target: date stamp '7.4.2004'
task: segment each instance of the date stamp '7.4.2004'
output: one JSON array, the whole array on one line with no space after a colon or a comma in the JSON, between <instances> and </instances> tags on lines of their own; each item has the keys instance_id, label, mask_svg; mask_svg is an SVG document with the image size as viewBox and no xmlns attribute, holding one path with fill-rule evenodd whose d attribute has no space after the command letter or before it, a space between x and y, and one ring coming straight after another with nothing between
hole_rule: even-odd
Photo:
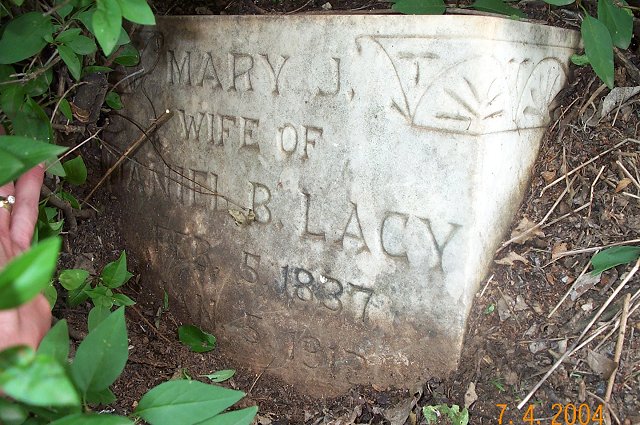
<instances>
[{"instance_id":1,"label":"date stamp '7.4.2004'","mask_svg":"<svg viewBox=\"0 0 640 425\"><path fill-rule=\"evenodd\" d=\"M593 408L589 405L584 403L578 405L571 403L562 404L556 403L551 406L553 413L551 417L537 417L535 410L536 405L531 404L521 412L516 415L509 415L508 404L495 404L499 409L497 420L499 425L541 425L545 424L556 425L588 425L595 424L604 425L603 404L598 405Z\"/></svg>"}]
</instances>

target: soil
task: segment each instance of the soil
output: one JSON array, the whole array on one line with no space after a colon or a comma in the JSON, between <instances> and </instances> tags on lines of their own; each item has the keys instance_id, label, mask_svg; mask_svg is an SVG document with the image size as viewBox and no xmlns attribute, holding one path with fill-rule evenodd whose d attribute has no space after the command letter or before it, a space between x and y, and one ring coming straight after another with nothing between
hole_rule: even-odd
<instances>
[{"instance_id":1,"label":"soil","mask_svg":"<svg viewBox=\"0 0 640 425\"><path fill-rule=\"evenodd\" d=\"M495 263L476 298L469 319L467 335L458 371L451 376L432 380L419 389L355 388L342 398L314 400L261 372L257 374L237 364L218 350L202 354L192 353L176 339L179 320L169 311L158 313L163 300L145 288L144 265L129 257L130 269L137 275L122 291L138 302L127 311L131 356L124 373L112 389L119 399L113 408L120 413L130 413L146 390L170 378L189 376L194 379L220 369L236 368L236 375L223 385L243 390L248 394L240 406L259 405L258 424L425 424L421 406L443 404L469 406L470 424L531 423L526 413L532 409L537 423L572 423L572 406L593 414L605 399L619 331L610 327L561 363L519 411L517 407L551 367L572 345L627 275L632 276L599 320L586 333L586 338L602 326L615 323L626 294L632 294L631 308L640 306L640 280L628 263L617 267L592 280L584 273L595 250L577 251L637 239L640 231L638 128L640 121L636 99L632 98L597 122L592 117L608 92L589 68L574 68L570 86L557 97L552 124L545 137L526 198L514 222L514 237L526 229L534 229L514 241L506 241L495 257ZM98 272L106 262L115 260L125 245L119 222L123 213L111 207L112 196L102 187L92 201L99 212L91 218L79 220L77 233L66 235L63 266L84 266ZM640 313L635 309L626 323L622 350L606 414L612 414L612 423L640 424ZM234 0L227 2L153 1L157 14L249 13L264 14L319 11L327 1L319 0ZM54 313L69 320L75 340L86 334L87 305L68 310L60 302ZM389 3L358 0L329 0L334 13L389 8ZM525 8L531 15L551 23L572 26L569 18L541 3L529 2ZM617 64L616 86L640 86L633 78L638 59L632 48L624 54L630 65ZM102 177L98 149L95 145L84 148L83 157L91 165L90 188ZM595 417L574 423L608 423ZM390 412L402 412L392 422ZM438 423L449 423L443 416Z\"/></svg>"}]
</instances>

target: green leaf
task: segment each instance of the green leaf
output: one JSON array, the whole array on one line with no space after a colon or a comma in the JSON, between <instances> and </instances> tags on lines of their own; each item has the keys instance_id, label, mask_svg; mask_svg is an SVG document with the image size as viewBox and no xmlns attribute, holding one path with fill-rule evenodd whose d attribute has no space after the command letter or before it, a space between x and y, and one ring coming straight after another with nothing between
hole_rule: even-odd
<instances>
[{"instance_id":1,"label":"green leaf","mask_svg":"<svg viewBox=\"0 0 640 425\"><path fill-rule=\"evenodd\" d=\"M20 136L29 137L33 139L48 142L53 141L53 133L48 116L39 104L29 97L27 97L25 102L19 108L13 120L14 134Z\"/></svg>"},{"instance_id":2,"label":"green leaf","mask_svg":"<svg viewBox=\"0 0 640 425\"><path fill-rule=\"evenodd\" d=\"M120 110L124 107L123 106L121 99L118 93L111 91L106 95L106 96L105 100L108 106L115 110Z\"/></svg>"},{"instance_id":3,"label":"green leaf","mask_svg":"<svg viewBox=\"0 0 640 425\"><path fill-rule=\"evenodd\" d=\"M65 172L63 167L58 158L46 161L46 169L47 174L53 175L55 176L64 177L66 176L66 172Z\"/></svg>"},{"instance_id":4,"label":"green leaf","mask_svg":"<svg viewBox=\"0 0 640 425\"><path fill-rule=\"evenodd\" d=\"M60 101L59 105L59 109L65 117L67 120L71 121L73 120L73 116L70 104L67 99L63 98Z\"/></svg>"},{"instance_id":5,"label":"green leaf","mask_svg":"<svg viewBox=\"0 0 640 425\"><path fill-rule=\"evenodd\" d=\"M430 15L440 15L444 14L446 7L444 0L398 0L392 7L393 10L405 14Z\"/></svg>"},{"instance_id":6,"label":"green leaf","mask_svg":"<svg viewBox=\"0 0 640 425\"><path fill-rule=\"evenodd\" d=\"M139 52L133 45L129 43L124 46L119 53L117 58L113 61L124 66L134 66L138 64L140 60Z\"/></svg>"},{"instance_id":7,"label":"green leaf","mask_svg":"<svg viewBox=\"0 0 640 425\"><path fill-rule=\"evenodd\" d=\"M119 46L125 45L131 42L131 40L128 34L123 27L122 29L121 27L121 31L118 38L116 45Z\"/></svg>"},{"instance_id":8,"label":"green leaf","mask_svg":"<svg viewBox=\"0 0 640 425\"><path fill-rule=\"evenodd\" d=\"M575 0L544 0L546 3L557 6L565 6L574 3Z\"/></svg>"},{"instance_id":9,"label":"green leaf","mask_svg":"<svg viewBox=\"0 0 640 425\"><path fill-rule=\"evenodd\" d=\"M52 281L50 281L43 291L43 294L49 303L52 311L57 301L58 295L57 291ZM40 240L36 238L35 240Z\"/></svg>"},{"instance_id":10,"label":"green leaf","mask_svg":"<svg viewBox=\"0 0 640 425\"><path fill-rule=\"evenodd\" d=\"M18 112L25 101L25 87L15 84L2 86L2 92L0 96L0 106L2 109L11 120L15 119Z\"/></svg>"},{"instance_id":11,"label":"green leaf","mask_svg":"<svg viewBox=\"0 0 640 425\"><path fill-rule=\"evenodd\" d=\"M71 74L76 81L79 81L81 77L81 70L82 66L80 61L78 57L71 48L65 45L60 45L56 47L60 56L64 62L67 66Z\"/></svg>"},{"instance_id":12,"label":"green leaf","mask_svg":"<svg viewBox=\"0 0 640 425\"><path fill-rule=\"evenodd\" d=\"M85 26L91 33L95 35L93 19L94 14L96 11L95 7L78 14L78 18ZM130 39L127 33L124 28L120 28L120 32L115 46L120 46L125 44L130 43Z\"/></svg>"},{"instance_id":13,"label":"green leaf","mask_svg":"<svg viewBox=\"0 0 640 425\"><path fill-rule=\"evenodd\" d=\"M113 69L108 67L100 66L88 66L83 69L83 76L84 76L97 72L102 72L107 73L113 71Z\"/></svg>"},{"instance_id":14,"label":"green leaf","mask_svg":"<svg viewBox=\"0 0 640 425\"><path fill-rule=\"evenodd\" d=\"M25 347L18 347L14 349L10 349L0 353L0 371L0 388L3 392L16 400L35 406L74 406L80 404L80 400L76 391L63 366L50 356L40 354L35 355L32 349Z\"/></svg>"},{"instance_id":15,"label":"green leaf","mask_svg":"<svg viewBox=\"0 0 640 425\"><path fill-rule=\"evenodd\" d=\"M0 82L8 82L15 79L11 75L15 74L15 69L13 66L4 64L0 64ZM0 93L7 86L5 85L0 85Z\"/></svg>"},{"instance_id":16,"label":"green leaf","mask_svg":"<svg viewBox=\"0 0 640 425\"><path fill-rule=\"evenodd\" d=\"M71 366L71 371L77 386L83 394L101 391L107 388L116 380L123 370L128 357L128 344L124 313L124 308L120 308L112 313L93 330L87 336L78 348L73 362Z\"/></svg>"},{"instance_id":17,"label":"green leaf","mask_svg":"<svg viewBox=\"0 0 640 425\"><path fill-rule=\"evenodd\" d=\"M23 14L12 20L7 24L0 40L0 64L8 64L15 63L28 58L38 53L46 46L47 42L44 37L53 33L53 27L50 17L38 12L29 12Z\"/></svg>"},{"instance_id":18,"label":"green leaf","mask_svg":"<svg viewBox=\"0 0 640 425\"><path fill-rule=\"evenodd\" d=\"M55 269L61 242L59 238L50 238L34 246L28 251L20 255L14 259L0 271L0 310L13 308L25 303L35 297L48 284Z\"/></svg>"},{"instance_id":19,"label":"green leaf","mask_svg":"<svg viewBox=\"0 0 640 425\"><path fill-rule=\"evenodd\" d=\"M85 164L81 156L77 156L76 158L70 160L63 163L63 167L66 173L65 180L70 183L76 185L80 185L84 184L87 178L87 169Z\"/></svg>"},{"instance_id":20,"label":"green leaf","mask_svg":"<svg viewBox=\"0 0 640 425\"><path fill-rule=\"evenodd\" d=\"M198 425L251 425L258 411L258 406L253 406L247 408L226 413L218 415L213 418L199 423Z\"/></svg>"},{"instance_id":21,"label":"green leaf","mask_svg":"<svg viewBox=\"0 0 640 425\"><path fill-rule=\"evenodd\" d=\"M591 261L593 267L592 274L596 275L619 265L629 263L637 260L640 256L640 247L636 246L619 246L606 249L594 255Z\"/></svg>"},{"instance_id":22,"label":"green leaf","mask_svg":"<svg viewBox=\"0 0 640 425\"><path fill-rule=\"evenodd\" d=\"M195 352L207 352L215 349L216 339L214 335L204 332L198 327L191 325L179 326L178 332L180 341L184 344L190 347L191 350Z\"/></svg>"},{"instance_id":23,"label":"green leaf","mask_svg":"<svg viewBox=\"0 0 640 425\"><path fill-rule=\"evenodd\" d=\"M95 6L91 8L82 12L77 15L77 19L83 24L90 33L95 35L93 23L93 16L96 10Z\"/></svg>"},{"instance_id":24,"label":"green leaf","mask_svg":"<svg viewBox=\"0 0 640 425\"><path fill-rule=\"evenodd\" d=\"M196 424L212 418L237 402L245 395L243 392L212 385L208 385L194 380L175 380L160 384L145 394L134 411L135 415L154 425Z\"/></svg>"},{"instance_id":25,"label":"green leaf","mask_svg":"<svg viewBox=\"0 0 640 425\"><path fill-rule=\"evenodd\" d=\"M2 169L2 178L0 185L4 185L6 183L15 179L29 169L20 161L21 160L10 152L4 151L0 145L0 169Z\"/></svg>"},{"instance_id":26,"label":"green leaf","mask_svg":"<svg viewBox=\"0 0 640 425\"><path fill-rule=\"evenodd\" d=\"M58 279L62 287L70 291L84 286L89 276L89 272L85 270L81 269L68 269L62 271L59 276Z\"/></svg>"},{"instance_id":27,"label":"green leaf","mask_svg":"<svg viewBox=\"0 0 640 425\"><path fill-rule=\"evenodd\" d=\"M109 405L115 402L117 399L114 393L108 388L98 392L91 392L87 393L86 398L87 403L94 404Z\"/></svg>"},{"instance_id":28,"label":"green leaf","mask_svg":"<svg viewBox=\"0 0 640 425\"><path fill-rule=\"evenodd\" d=\"M61 231L64 220L56 221L59 210L55 208L46 207L42 204L39 208L38 218L36 226L37 236L37 241L42 241L48 238L58 235Z\"/></svg>"},{"instance_id":29,"label":"green leaf","mask_svg":"<svg viewBox=\"0 0 640 425\"><path fill-rule=\"evenodd\" d=\"M65 43L71 40L81 34L82 30L79 28L70 28L60 33L55 37L55 41L62 43Z\"/></svg>"},{"instance_id":30,"label":"green leaf","mask_svg":"<svg viewBox=\"0 0 640 425\"><path fill-rule=\"evenodd\" d=\"M70 204L72 208L76 209L80 209L81 207L79 202L74 196L67 192L62 190L60 190L57 194L59 198L60 198L66 201Z\"/></svg>"},{"instance_id":31,"label":"green leaf","mask_svg":"<svg viewBox=\"0 0 640 425\"><path fill-rule=\"evenodd\" d=\"M0 424L7 425L20 425L24 423L29 415L27 411L21 406L16 403L12 403L0 397Z\"/></svg>"},{"instance_id":32,"label":"green leaf","mask_svg":"<svg viewBox=\"0 0 640 425\"><path fill-rule=\"evenodd\" d=\"M54 4L57 8L58 6L57 13L63 19L70 14L73 10L74 5L72 4L73 2L70 3L65 0L55 0ZM62 5L65 4L66 2L66 5Z\"/></svg>"},{"instance_id":33,"label":"green leaf","mask_svg":"<svg viewBox=\"0 0 640 425\"><path fill-rule=\"evenodd\" d=\"M202 375L200 376L205 377L216 383L224 382L234 376L234 375L236 371L233 369L228 369L224 370L220 370L208 375Z\"/></svg>"},{"instance_id":34,"label":"green leaf","mask_svg":"<svg viewBox=\"0 0 640 425\"><path fill-rule=\"evenodd\" d=\"M510 6L502 0L476 0L472 5L473 9L494 13L496 13L513 17L524 18L525 14L520 10L516 8Z\"/></svg>"},{"instance_id":35,"label":"green leaf","mask_svg":"<svg viewBox=\"0 0 640 425\"><path fill-rule=\"evenodd\" d=\"M33 72L41 72L41 74L36 78L29 81L25 84L24 89L29 96L34 97L39 96L47 92L53 79L53 70L49 68L43 72L42 72L40 67Z\"/></svg>"},{"instance_id":36,"label":"green leaf","mask_svg":"<svg viewBox=\"0 0 640 425\"><path fill-rule=\"evenodd\" d=\"M145 0L118 0L123 17L132 22L144 25L155 25L155 18L151 9Z\"/></svg>"},{"instance_id":37,"label":"green leaf","mask_svg":"<svg viewBox=\"0 0 640 425\"><path fill-rule=\"evenodd\" d=\"M608 29L614 45L622 49L626 49L629 47L633 33L633 13L628 9L619 7L614 4L612 0L598 0L598 20L602 22ZM627 5L623 0L619 0L622 4Z\"/></svg>"},{"instance_id":38,"label":"green leaf","mask_svg":"<svg viewBox=\"0 0 640 425\"><path fill-rule=\"evenodd\" d=\"M114 304L120 306L131 306L136 304L136 302L126 295L122 294L115 294L112 299L113 299Z\"/></svg>"},{"instance_id":39,"label":"green leaf","mask_svg":"<svg viewBox=\"0 0 640 425\"><path fill-rule=\"evenodd\" d=\"M438 420L438 412L436 408L436 406L423 406L422 411L423 416L427 423L427 425L430 425L434 423Z\"/></svg>"},{"instance_id":40,"label":"green leaf","mask_svg":"<svg viewBox=\"0 0 640 425\"><path fill-rule=\"evenodd\" d=\"M121 24L122 18L120 7L117 1L111 0L96 0L97 4L97 8L93 15L92 22L95 36L105 55L108 56L112 53L116 45L122 30Z\"/></svg>"},{"instance_id":41,"label":"green leaf","mask_svg":"<svg viewBox=\"0 0 640 425\"><path fill-rule=\"evenodd\" d=\"M69 341L68 326L66 320L63 319L54 325L45 336L38 347L37 354L41 354L50 356L62 365L66 365L69 352Z\"/></svg>"},{"instance_id":42,"label":"green leaf","mask_svg":"<svg viewBox=\"0 0 640 425\"><path fill-rule=\"evenodd\" d=\"M96 305L90 311L88 315L88 329L90 333L94 329L101 323L110 315L111 311L109 307L100 306Z\"/></svg>"},{"instance_id":43,"label":"green leaf","mask_svg":"<svg viewBox=\"0 0 640 425\"><path fill-rule=\"evenodd\" d=\"M71 307L75 307L86 301L89 297L86 290L90 288L90 282L86 282L85 285L79 288L69 291L67 295L67 304Z\"/></svg>"},{"instance_id":44,"label":"green leaf","mask_svg":"<svg viewBox=\"0 0 640 425\"><path fill-rule=\"evenodd\" d=\"M570 58L571 62L576 65L579 66L583 66L589 64L589 60L587 56L583 54L584 55L573 54Z\"/></svg>"},{"instance_id":45,"label":"green leaf","mask_svg":"<svg viewBox=\"0 0 640 425\"><path fill-rule=\"evenodd\" d=\"M127 263L126 252L123 250L118 260L108 263L104 268L101 275L101 279L107 287L114 289L119 287L126 283L133 275L127 271Z\"/></svg>"},{"instance_id":46,"label":"green leaf","mask_svg":"<svg viewBox=\"0 0 640 425\"><path fill-rule=\"evenodd\" d=\"M113 293L111 289L102 285L99 285L92 289L87 289L84 291L88 294L95 306L98 306L110 309L113 305Z\"/></svg>"},{"instance_id":47,"label":"green leaf","mask_svg":"<svg viewBox=\"0 0 640 425\"><path fill-rule=\"evenodd\" d=\"M97 46L93 40L83 35L78 35L72 39L64 43L64 44L70 48L76 53L80 55L87 55L92 54L97 51Z\"/></svg>"},{"instance_id":48,"label":"green leaf","mask_svg":"<svg viewBox=\"0 0 640 425\"><path fill-rule=\"evenodd\" d=\"M135 423L128 418L121 416L102 414L91 414L86 413L82 414L78 414L67 416L50 423L50 425L122 425L132 425Z\"/></svg>"},{"instance_id":49,"label":"green leaf","mask_svg":"<svg viewBox=\"0 0 640 425\"><path fill-rule=\"evenodd\" d=\"M581 25L581 33L583 40L585 49L585 53L598 77L611 89L614 87L614 75L613 44L610 34L606 26L597 19L586 14Z\"/></svg>"}]
</instances>

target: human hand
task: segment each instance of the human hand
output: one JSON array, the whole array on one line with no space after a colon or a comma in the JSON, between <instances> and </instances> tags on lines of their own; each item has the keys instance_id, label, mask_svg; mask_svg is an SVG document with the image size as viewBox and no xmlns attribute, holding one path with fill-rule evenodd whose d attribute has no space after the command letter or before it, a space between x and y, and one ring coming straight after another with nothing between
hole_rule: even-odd
<instances>
[{"instance_id":1,"label":"human hand","mask_svg":"<svg viewBox=\"0 0 640 425\"><path fill-rule=\"evenodd\" d=\"M0 187L0 194L4 199L11 194L15 197L15 203L12 208L0 207L0 268L4 267L14 257L29 248L37 219L39 196L44 174L44 167L40 165L35 167L20 177L15 184L12 182ZM50 327L51 323L51 315L49 303L41 293L33 300L16 308L7 310L0 310L0 350L16 345L27 345L35 349Z\"/></svg>"}]
</instances>

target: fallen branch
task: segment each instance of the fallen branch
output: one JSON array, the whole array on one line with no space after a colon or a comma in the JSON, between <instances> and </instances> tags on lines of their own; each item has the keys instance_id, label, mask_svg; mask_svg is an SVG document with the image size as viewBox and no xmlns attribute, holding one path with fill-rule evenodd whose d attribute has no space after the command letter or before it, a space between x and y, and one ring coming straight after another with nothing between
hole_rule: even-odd
<instances>
[{"instance_id":1,"label":"fallen branch","mask_svg":"<svg viewBox=\"0 0 640 425\"><path fill-rule=\"evenodd\" d=\"M72 234L76 233L77 229L77 218L89 218L93 216L93 211L89 210L75 210L70 203L59 197L45 185L42 185L41 190L41 196L47 199L50 204L62 210L69 226L69 233Z\"/></svg>"}]
</instances>

